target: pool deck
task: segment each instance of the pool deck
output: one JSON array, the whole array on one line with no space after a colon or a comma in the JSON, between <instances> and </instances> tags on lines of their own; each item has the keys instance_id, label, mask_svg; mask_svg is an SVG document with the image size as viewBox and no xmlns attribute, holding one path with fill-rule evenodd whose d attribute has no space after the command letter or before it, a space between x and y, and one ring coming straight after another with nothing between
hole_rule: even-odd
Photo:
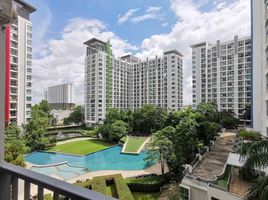
<instances>
[{"instance_id":1,"label":"pool deck","mask_svg":"<svg viewBox=\"0 0 268 200\"><path fill-rule=\"evenodd\" d=\"M161 170L161 166L160 163L156 163L156 164L146 169L142 170L110 170L94 171L81 175L69 180L68 182L72 184L76 182L77 181L84 181L87 179L92 179L97 176L101 176L117 174L122 174L123 177L126 178L141 175L149 174L153 173L158 174L162 174ZM24 181L20 180L19 181L19 200L23 200L24 198ZM33 196L37 194L38 189L36 185L32 184L31 185L31 195ZM44 194L51 194L51 191L50 191L46 189L44 190ZM51 175L53 176L50 176L64 181L61 177ZM169 172L168 171L168 168L166 164L165 166L165 173Z\"/></svg>"},{"instance_id":2,"label":"pool deck","mask_svg":"<svg viewBox=\"0 0 268 200\"><path fill-rule=\"evenodd\" d=\"M126 178L141 175L149 174L154 173L159 175L163 173L161 171L161 167L160 163L156 163L156 164L150 167L143 170L107 170L95 171L89 172L80 176L78 176L68 181L68 182L73 183L74 183L77 181L84 181L87 179L92 179L97 176L103 176L117 174L122 174L123 177ZM165 173L169 172L168 171L168 168L166 164L165 166Z\"/></svg>"}]
</instances>

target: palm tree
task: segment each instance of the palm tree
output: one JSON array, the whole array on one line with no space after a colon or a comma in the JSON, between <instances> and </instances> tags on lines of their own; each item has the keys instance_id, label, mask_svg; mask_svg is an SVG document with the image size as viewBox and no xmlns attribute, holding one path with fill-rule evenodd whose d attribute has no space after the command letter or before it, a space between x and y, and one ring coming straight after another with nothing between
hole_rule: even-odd
<instances>
[{"instance_id":1,"label":"palm tree","mask_svg":"<svg viewBox=\"0 0 268 200\"><path fill-rule=\"evenodd\" d=\"M242 160L243 158L247 158L247 159L244 165L241 169L240 174L244 180L255 180L256 183L251 187L248 194L247 195L247 199L250 200L256 200L254 199L263 200L267 200L268 198L268 176L260 178L257 179L257 175L255 169L257 168L261 168L268 167L268 140L262 140L264 141L260 141L254 142L248 145L245 145L242 149L241 156Z\"/></svg>"}]
</instances>

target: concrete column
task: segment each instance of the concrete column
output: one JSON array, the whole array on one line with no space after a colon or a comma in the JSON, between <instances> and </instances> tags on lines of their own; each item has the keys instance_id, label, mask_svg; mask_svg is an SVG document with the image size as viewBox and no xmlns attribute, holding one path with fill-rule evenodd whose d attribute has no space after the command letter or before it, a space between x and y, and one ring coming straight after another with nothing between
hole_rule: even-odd
<instances>
[{"instance_id":1,"label":"concrete column","mask_svg":"<svg viewBox=\"0 0 268 200\"><path fill-rule=\"evenodd\" d=\"M5 79L6 75L5 58L6 57L4 49L5 49L5 30L4 26L0 26L0 49L2 49L0 52L0 162L4 160L4 139L5 121L5 84L6 86Z\"/></svg>"}]
</instances>

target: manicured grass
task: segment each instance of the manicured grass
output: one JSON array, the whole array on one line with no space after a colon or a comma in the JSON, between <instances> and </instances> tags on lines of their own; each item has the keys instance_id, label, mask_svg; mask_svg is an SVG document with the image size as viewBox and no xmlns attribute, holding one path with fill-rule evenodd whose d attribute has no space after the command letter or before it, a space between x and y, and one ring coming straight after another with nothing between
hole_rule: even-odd
<instances>
[{"instance_id":1,"label":"manicured grass","mask_svg":"<svg viewBox=\"0 0 268 200\"><path fill-rule=\"evenodd\" d=\"M111 184L113 185L106 186L106 195L109 196L116 198L118 198L117 190L115 184Z\"/></svg>"},{"instance_id":2,"label":"manicured grass","mask_svg":"<svg viewBox=\"0 0 268 200\"><path fill-rule=\"evenodd\" d=\"M136 192L132 192L132 193L134 200L157 200L160 196L160 192L152 193L144 193Z\"/></svg>"},{"instance_id":3,"label":"manicured grass","mask_svg":"<svg viewBox=\"0 0 268 200\"><path fill-rule=\"evenodd\" d=\"M130 136L126 144L125 152L131 152L135 153L139 150L140 146L144 143L147 138L148 137L132 137Z\"/></svg>"},{"instance_id":4,"label":"manicured grass","mask_svg":"<svg viewBox=\"0 0 268 200\"><path fill-rule=\"evenodd\" d=\"M115 175L111 175L105 176L95 177L91 180L88 180L84 182L74 183L76 185L87 188L92 188L92 190L96 191L121 200L155 200L159 198L160 194L160 187L163 180L162 176L149 177L139 178L132 178L124 179L119 173ZM157 187L155 191L149 191L155 188L151 187ZM111 182L113 178L114 182ZM132 188L134 190L131 192ZM109 184L108 182L109 179Z\"/></svg>"},{"instance_id":5,"label":"manicured grass","mask_svg":"<svg viewBox=\"0 0 268 200\"><path fill-rule=\"evenodd\" d=\"M58 145L50 149L49 151L59 152L63 153L67 153L80 155L84 155L86 154L95 152L109 147L113 145L113 144L104 141L102 140L94 139L92 140L87 140L75 141L63 144Z\"/></svg>"}]
</instances>

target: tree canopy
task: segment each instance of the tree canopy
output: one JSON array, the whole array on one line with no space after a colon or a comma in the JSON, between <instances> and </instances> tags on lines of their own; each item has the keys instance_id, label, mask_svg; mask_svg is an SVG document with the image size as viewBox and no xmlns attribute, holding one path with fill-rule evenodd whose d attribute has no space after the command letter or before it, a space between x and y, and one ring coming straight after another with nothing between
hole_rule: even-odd
<instances>
[{"instance_id":1,"label":"tree canopy","mask_svg":"<svg viewBox=\"0 0 268 200\"><path fill-rule=\"evenodd\" d=\"M25 166L24 159L23 155L24 155L26 151L26 147L24 143L23 139L21 136L21 129L15 124L10 124L5 130L5 161L13 164L21 166Z\"/></svg>"}]
</instances>

